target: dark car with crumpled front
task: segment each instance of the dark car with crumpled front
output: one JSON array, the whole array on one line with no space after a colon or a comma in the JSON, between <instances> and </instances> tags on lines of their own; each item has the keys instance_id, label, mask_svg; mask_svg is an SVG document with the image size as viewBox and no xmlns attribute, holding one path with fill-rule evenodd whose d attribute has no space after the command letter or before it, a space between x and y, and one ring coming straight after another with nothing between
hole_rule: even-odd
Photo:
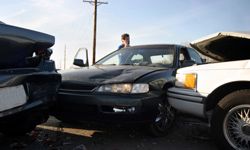
<instances>
[{"instance_id":1,"label":"dark car with crumpled front","mask_svg":"<svg viewBox=\"0 0 250 150\"><path fill-rule=\"evenodd\" d=\"M17 135L26 133L34 129L36 125L47 121L49 114L49 110L52 105L54 105L57 90L61 81L61 75L56 72L54 61L50 60L50 56L53 52L49 48L54 45L55 37L44 33L9 25L0 22L0 132L1 132L7 135Z\"/></svg>"},{"instance_id":2,"label":"dark car with crumpled front","mask_svg":"<svg viewBox=\"0 0 250 150\"><path fill-rule=\"evenodd\" d=\"M60 120L69 122L78 121L83 122L90 121L106 123L142 123L149 126L153 134L158 136L166 133L172 122L174 117L174 113L166 101L166 88L172 85L177 68L202 63L202 59L194 49L179 45L173 45L163 44L161 45L148 45L134 46L117 50L103 58L93 65L93 66L61 72L62 76L62 83L58 93L58 100L57 111L54 115ZM84 66L84 60L78 59L82 57L78 56L74 63L80 66Z\"/></svg>"}]
</instances>

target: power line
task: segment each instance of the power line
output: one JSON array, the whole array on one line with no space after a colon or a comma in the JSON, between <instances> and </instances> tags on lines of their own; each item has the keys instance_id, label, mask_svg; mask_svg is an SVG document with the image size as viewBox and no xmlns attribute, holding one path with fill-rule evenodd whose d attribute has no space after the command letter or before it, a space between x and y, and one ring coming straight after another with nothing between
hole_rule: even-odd
<instances>
[{"instance_id":1,"label":"power line","mask_svg":"<svg viewBox=\"0 0 250 150\"><path fill-rule=\"evenodd\" d=\"M97 2L97 0L92 0L94 1L90 0L83 0L83 2L85 2L89 3L94 6L94 24L93 29L94 27L93 36L93 57L92 61L93 65L95 63L96 49L96 30L97 26L96 28L97 24L97 6L101 5L102 4L108 4L108 2Z\"/></svg>"},{"instance_id":2,"label":"power line","mask_svg":"<svg viewBox=\"0 0 250 150\"><path fill-rule=\"evenodd\" d=\"M95 1L83 0L83 2L87 2L93 5L95 4ZM97 6L101 5L102 4L108 4L108 2L97 2Z\"/></svg>"}]
</instances>

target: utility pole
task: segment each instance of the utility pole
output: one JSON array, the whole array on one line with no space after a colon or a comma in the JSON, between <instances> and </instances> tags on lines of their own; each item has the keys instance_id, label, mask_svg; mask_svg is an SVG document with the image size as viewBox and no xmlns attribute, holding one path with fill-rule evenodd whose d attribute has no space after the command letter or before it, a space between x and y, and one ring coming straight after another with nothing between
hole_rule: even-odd
<instances>
[{"instance_id":1,"label":"utility pole","mask_svg":"<svg viewBox=\"0 0 250 150\"><path fill-rule=\"evenodd\" d=\"M93 29L94 27L93 36L93 55L92 64L96 63L95 62L96 50L96 37L97 21L97 6L101 5L102 4L108 4L108 2L97 2L97 0L83 0L83 2L87 2L93 5L94 5L94 24Z\"/></svg>"},{"instance_id":2,"label":"utility pole","mask_svg":"<svg viewBox=\"0 0 250 150\"><path fill-rule=\"evenodd\" d=\"M66 68L66 45L65 43L64 52L64 71Z\"/></svg>"}]
</instances>

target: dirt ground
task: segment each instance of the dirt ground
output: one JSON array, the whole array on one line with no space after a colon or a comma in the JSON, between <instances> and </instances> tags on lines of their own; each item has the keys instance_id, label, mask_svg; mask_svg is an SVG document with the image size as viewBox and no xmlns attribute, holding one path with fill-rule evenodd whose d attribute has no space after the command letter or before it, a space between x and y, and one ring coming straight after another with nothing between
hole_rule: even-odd
<instances>
[{"instance_id":1,"label":"dirt ground","mask_svg":"<svg viewBox=\"0 0 250 150\"><path fill-rule=\"evenodd\" d=\"M131 126L132 127L99 125L88 124L74 125L63 123L51 116L50 119L44 124L40 125L33 131L25 136L15 137L7 137L0 134L0 150L18 149L33 150L81 150L183 150L217 150L215 145L208 135L208 128L194 121L189 121L181 119L178 119L172 129L167 136L158 138L152 137L146 132L144 128Z\"/></svg>"}]
</instances>

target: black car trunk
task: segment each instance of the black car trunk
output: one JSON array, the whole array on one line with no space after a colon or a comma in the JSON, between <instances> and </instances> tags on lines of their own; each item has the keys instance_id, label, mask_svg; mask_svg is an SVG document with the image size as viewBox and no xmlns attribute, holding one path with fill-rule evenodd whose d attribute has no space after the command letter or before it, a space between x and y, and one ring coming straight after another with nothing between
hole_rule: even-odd
<instances>
[{"instance_id":1,"label":"black car trunk","mask_svg":"<svg viewBox=\"0 0 250 150\"><path fill-rule=\"evenodd\" d=\"M33 53L37 53L40 51L44 51L48 49L50 47L54 45L55 38L53 36L35 31L8 25L4 24L0 24L0 69L13 68L21 68L35 66L29 62L28 58L32 57Z\"/></svg>"}]
</instances>

